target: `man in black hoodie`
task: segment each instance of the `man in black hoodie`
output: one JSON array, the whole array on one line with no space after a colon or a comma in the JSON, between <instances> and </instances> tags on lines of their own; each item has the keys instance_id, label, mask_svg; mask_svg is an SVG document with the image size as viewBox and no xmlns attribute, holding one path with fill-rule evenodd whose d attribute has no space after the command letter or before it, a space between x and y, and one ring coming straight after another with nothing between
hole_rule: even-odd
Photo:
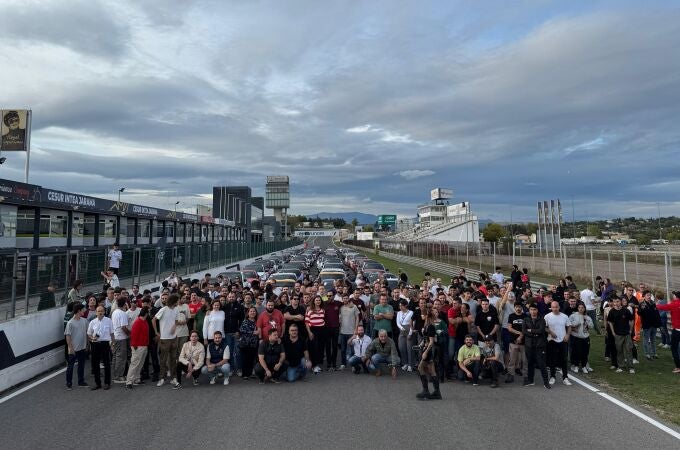
<instances>
[{"instance_id":1,"label":"man in black hoodie","mask_svg":"<svg viewBox=\"0 0 680 450\"><path fill-rule=\"evenodd\" d=\"M535 302L529 305L529 316L524 319L522 331L525 341L525 350L528 368L527 377L524 381L524 386L529 386L534 385L534 373L537 365L542 374L545 389L551 389L549 382L546 366L546 357L547 337L545 320L539 316L539 312Z\"/></svg>"}]
</instances>

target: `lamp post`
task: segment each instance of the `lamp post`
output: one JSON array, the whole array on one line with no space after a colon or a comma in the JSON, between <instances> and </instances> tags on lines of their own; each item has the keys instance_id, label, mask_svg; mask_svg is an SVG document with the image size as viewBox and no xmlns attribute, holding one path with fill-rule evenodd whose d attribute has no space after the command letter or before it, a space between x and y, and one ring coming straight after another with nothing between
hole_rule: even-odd
<instances>
[{"instance_id":1,"label":"lamp post","mask_svg":"<svg viewBox=\"0 0 680 450\"><path fill-rule=\"evenodd\" d=\"M175 215L176 216L177 209L177 205L180 204L180 201L176 201L174 205L174 209Z\"/></svg>"},{"instance_id":2,"label":"lamp post","mask_svg":"<svg viewBox=\"0 0 680 450\"><path fill-rule=\"evenodd\" d=\"M118 203L120 203L121 193L125 191L126 188L124 187L122 187L118 189Z\"/></svg>"}]
</instances>

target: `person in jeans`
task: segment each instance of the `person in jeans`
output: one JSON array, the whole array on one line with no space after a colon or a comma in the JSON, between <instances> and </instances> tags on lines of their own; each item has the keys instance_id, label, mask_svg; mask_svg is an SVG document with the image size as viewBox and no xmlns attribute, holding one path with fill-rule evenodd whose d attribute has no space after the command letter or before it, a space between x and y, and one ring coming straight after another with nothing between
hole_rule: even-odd
<instances>
[{"instance_id":1,"label":"person in jeans","mask_svg":"<svg viewBox=\"0 0 680 450\"><path fill-rule=\"evenodd\" d=\"M179 299L178 294L172 294L168 296L166 305L161 308L156 314L153 321L153 328L159 343L160 357L160 376L157 385L159 387L165 383L165 378L169 371L175 368L176 364L177 350L177 337L176 333L177 323L177 306ZM171 384L175 385L177 381L174 377Z\"/></svg>"},{"instance_id":2,"label":"person in jeans","mask_svg":"<svg viewBox=\"0 0 680 450\"><path fill-rule=\"evenodd\" d=\"M215 331L212 340L207 347L205 359L205 364L201 370L203 374L208 375L210 380L210 385L215 384L218 373L222 373L224 376L224 380L223 385L229 385L230 365L230 350L223 338L223 334L219 331Z\"/></svg>"},{"instance_id":3,"label":"person in jeans","mask_svg":"<svg viewBox=\"0 0 680 450\"><path fill-rule=\"evenodd\" d=\"M147 353L149 342L149 326L147 320L148 310L145 306L140 309L139 315L132 324L130 336L131 355L131 359L126 381L126 389L132 389L134 384L141 384L141 372Z\"/></svg>"},{"instance_id":4,"label":"person in jeans","mask_svg":"<svg viewBox=\"0 0 680 450\"><path fill-rule=\"evenodd\" d=\"M378 337L374 339L368 347L365 356L368 361L368 368L377 376L381 376L380 364L387 364L391 369L391 374L394 379L397 374L397 367L400 361L395 343L388 335L388 329L378 328Z\"/></svg>"},{"instance_id":5,"label":"person in jeans","mask_svg":"<svg viewBox=\"0 0 680 450\"><path fill-rule=\"evenodd\" d=\"M353 373L357 375L361 373L362 369L366 373L370 373L366 364L368 359L366 356L366 351L371 342L371 340L369 336L365 334L365 329L363 324L357 325L355 334L348 340L348 345L352 351L350 356L348 352L348 364L352 369Z\"/></svg>"},{"instance_id":6,"label":"person in jeans","mask_svg":"<svg viewBox=\"0 0 680 450\"><path fill-rule=\"evenodd\" d=\"M656 348L656 338L657 330L661 325L661 317L651 293L648 289L642 292L642 299L639 304L638 309L638 315L641 320L641 325L643 333L643 349L647 360L657 359Z\"/></svg>"},{"instance_id":7,"label":"person in jeans","mask_svg":"<svg viewBox=\"0 0 680 450\"><path fill-rule=\"evenodd\" d=\"M413 311L408 309L408 301L402 298L399 302L399 310L396 316L396 324L399 331L398 344L402 359L405 364L402 366L402 370L412 372L415 365L414 356L412 349L416 342L416 335L412 329L413 315Z\"/></svg>"},{"instance_id":8,"label":"person in jeans","mask_svg":"<svg viewBox=\"0 0 680 450\"><path fill-rule=\"evenodd\" d=\"M524 346L524 337L522 333L522 327L527 314L525 313L521 303L517 302L513 306L514 312L508 315L506 328L510 335L508 366L508 371L505 382L510 383L514 382L514 376L517 375L521 376L527 372L527 364Z\"/></svg>"},{"instance_id":9,"label":"person in jeans","mask_svg":"<svg viewBox=\"0 0 680 450\"><path fill-rule=\"evenodd\" d=\"M301 380L305 378L307 372L312 366L309 356L307 342L299 337L299 333L297 324L292 324L288 330L288 334L283 339L283 347L286 357L285 364L286 368L286 378L288 382L294 382L299 379Z\"/></svg>"},{"instance_id":10,"label":"person in jeans","mask_svg":"<svg viewBox=\"0 0 680 450\"><path fill-rule=\"evenodd\" d=\"M91 363L95 380L95 385L90 387L91 390L97 390L102 388L101 377L100 363L104 364L104 390L110 389L111 379L111 342L113 339L113 325L110 318L105 317L105 310L104 306L98 306L96 311L98 316L89 323L87 333L90 342L92 358Z\"/></svg>"},{"instance_id":11,"label":"person in jeans","mask_svg":"<svg viewBox=\"0 0 680 450\"><path fill-rule=\"evenodd\" d=\"M64 333L67 345L68 359L68 364L66 374L66 386L68 391L72 389L73 370L76 360L78 365L77 371L78 383L78 387L89 387L84 378L84 365L86 354L88 321L84 319L80 313L83 306L79 303L75 303L72 307L73 316L67 323Z\"/></svg>"},{"instance_id":12,"label":"person in jeans","mask_svg":"<svg viewBox=\"0 0 680 450\"><path fill-rule=\"evenodd\" d=\"M631 347L632 347L631 335L634 325L634 317L631 311L623 306L620 298L615 297L612 299L613 307L609 312L607 318L607 323L613 336L618 358L618 364L617 373L623 372L622 366L628 369L631 374L636 373L633 367Z\"/></svg>"},{"instance_id":13,"label":"person in jeans","mask_svg":"<svg viewBox=\"0 0 680 450\"><path fill-rule=\"evenodd\" d=\"M329 296L329 300L323 303L323 308L325 312L324 316L326 332L325 350L327 369L327 371L335 371L337 368L337 358L339 341L340 327L340 310L342 306L340 299L336 300L337 296Z\"/></svg>"},{"instance_id":14,"label":"person in jeans","mask_svg":"<svg viewBox=\"0 0 680 450\"><path fill-rule=\"evenodd\" d=\"M498 376L504 369L501 359L501 352L500 345L495 342L495 335L486 335L483 339L484 345L480 347L480 355L482 358L480 373L483 373L485 377L489 377L491 380L491 388L498 388Z\"/></svg>"},{"instance_id":15,"label":"person in jeans","mask_svg":"<svg viewBox=\"0 0 680 450\"><path fill-rule=\"evenodd\" d=\"M341 364L340 369L343 370L347 367L348 353L348 341L353 336L357 326L360 322L360 312L356 305L350 301L349 294L345 292L342 296L342 301L343 305L340 309L340 337L341 359Z\"/></svg>"}]
</instances>

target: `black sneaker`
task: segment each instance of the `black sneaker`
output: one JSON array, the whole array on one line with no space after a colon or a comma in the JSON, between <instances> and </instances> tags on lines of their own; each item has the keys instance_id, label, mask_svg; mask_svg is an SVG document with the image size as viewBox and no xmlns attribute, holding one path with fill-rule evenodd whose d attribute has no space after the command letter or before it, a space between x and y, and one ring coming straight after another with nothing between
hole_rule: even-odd
<instances>
[{"instance_id":1,"label":"black sneaker","mask_svg":"<svg viewBox=\"0 0 680 450\"><path fill-rule=\"evenodd\" d=\"M280 384L280 380L277 378L273 378L272 377L271 382L275 384Z\"/></svg>"},{"instance_id":2,"label":"black sneaker","mask_svg":"<svg viewBox=\"0 0 680 450\"><path fill-rule=\"evenodd\" d=\"M85 383L78 383L78 387L85 388L89 387L89 384L84 382Z\"/></svg>"},{"instance_id":3,"label":"black sneaker","mask_svg":"<svg viewBox=\"0 0 680 450\"><path fill-rule=\"evenodd\" d=\"M548 381L544 381L544 387L547 389L551 389L551 386Z\"/></svg>"},{"instance_id":4,"label":"black sneaker","mask_svg":"<svg viewBox=\"0 0 680 450\"><path fill-rule=\"evenodd\" d=\"M133 385L145 385L145 382L142 380L138 380L133 382Z\"/></svg>"},{"instance_id":5,"label":"black sneaker","mask_svg":"<svg viewBox=\"0 0 680 450\"><path fill-rule=\"evenodd\" d=\"M441 394L439 390L435 390L429 395L428 399L433 400L441 400L442 398Z\"/></svg>"},{"instance_id":6,"label":"black sneaker","mask_svg":"<svg viewBox=\"0 0 680 450\"><path fill-rule=\"evenodd\" d=\"M133 388L133 384L126 384L125 387L126 390L132 390Z\"/></svg>"},{"instance_id":7,"label":"black sneaker","mask_svg":"<svg viewBox=\"0 0 680 450\"><path fill-rule=\"evenodd\" d=\"M522 376L522 371L519 369L515 369L515 371L514 371L516 375L521 376Z\"/></svg>"},{"instance_id":8,"label":"black sneaker","mask_svg":"<svg viewBox=\"0 0 680 450\"><path fill-rule=\"evenodd\" d=\"M183 388L182 384L178 383L177 383L172 386L173 391L174 390L179 390Z\"/></svg>"},{"instance_id":9,"label":"black sneaker","mask_svg":"<svg viewBox=\"0 0 680 450\"><path fill-rule=\"evenodd\" d=\"M513 383L514 381L514 376L510 374L509 374L506 376L505 383Z\"/></svg>"},{"instance_id":10,"label":"black sneaker","mask_svg":"<svg viewBox=\"0 0 680 450\"><path fill-rule=\"evenodd\" d=\"M66 390L69 391L73 390L72 389L72 385L68 384L66 386Z\"/></svg>"},{"instance_id":11,"label":"black sneaker","mask_svg":"<svg viewBox=\"0 0 680 450\"><path fill-rule=\"evenodd\" d=\"M90 387L90 390L93 391L101 389L101 386L100 386L95 385Z\"/></svg>"}]
</instances>

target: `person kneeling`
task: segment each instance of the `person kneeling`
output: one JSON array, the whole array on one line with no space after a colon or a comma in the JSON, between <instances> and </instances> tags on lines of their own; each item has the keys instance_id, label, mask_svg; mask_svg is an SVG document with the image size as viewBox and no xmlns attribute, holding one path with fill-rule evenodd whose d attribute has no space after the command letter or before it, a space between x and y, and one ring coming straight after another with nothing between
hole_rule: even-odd
<instances>
[{"instance_id":1,"label":"person kneeling","mask_svg":"<svg viewBox=\"0 0 680 450\"><path fill-rule=\"evenodd\" d=\"M260 380L260 384L264 384L264 382L270 380L278 385L280 376L284 372L285 368L284 362L286 357L283 347L279 340L278 330L271 328L268 332L268 339L260 343L258 349L258 362L255 367L254 371L256 375Z\"/></svg>"},{"instance_id":2,"label":"person kneeling","mask_svg":"<svg viewBox=\"0 0 680 450\"><path fill-rule=\"evenodd\" d=\"M369 336L365 334L363 325L358 325L355 334L348 340L348 345L353 351L353 355L348 355L348 363L352 368L352 372L357 375L361 373L362 369L365 373L369 373L368 367L365 365L368 360L366 356L366 351L371 342L371 340Z\"/></svg>"},{"instance_id":3,"label":"person kneeling","mask_svg":"<svg viewBox=\"0 0 680 450\"><path fill-rule=\"evenodd\" d=\"M224 381L223 383L226 387L229 383L230 366L229 362L230 358L230 348L223 339L222 333L219 331L215 331L213 337L213 342L208 344L206 358L206 365L202 368L202 373L208 375L210 379L210 384L215 384L217 376L220 371L224 376Z\"/></svg>"},{"instance_id":4,"label":"person kneeling","mask_svg":"<svg viewBox=\"0 0 680 450\"><path fill-rule=\"evenodd\" d=\"M198 379L200 375L200 370L204 363L205 354L203 345L198 340L198 333L193 331L188 342L184 343L181 350L176 367L176 383L173 384L173 389L180 389L182 386L182 372L186 372L187 378L193 378L193 385L195 386L199 384Z\"/></svg>"},{"instance_id":5,"label":"person kneeling","mask_svg":"<svg viewBox=\"0 0 680 450\"><path fill-rule=\"evenodd\" d=\"M380 329L378 332L378 337L373 340L366 350L365 356L368 362L368 368L375 373L376 377L381 375L381 369L379 366L382 364L387 364L391 369L391 374L393 378L396 378L397 372L396 368L400 361L394 341L388 337L388 332L384 329Z\"/></svg>"},{"instance_id":6,"label":"person kneeling","mask_svg":"<svg viewBox=\"0 0 680 450\"><path fill-rule=\"evenodd\" d=\"M458 374L458 379L461 381L467 381L472 380L473 385L477 387L480 369L480 348L475 344L471 335L466 335L463 346L459 349L458 356L459 367Z\"/></svg>"},{"instance_id":7,"label":"person kneeling","mask_svg":"<svg viewBox=\"0 0 680 450\"><path fill-rule=\"evenodd\" d=\"M292 324L289 329L288 335L284 337L283 342L284 351L286 356L285 364L287 368L286 378L289 382L293 382L299 379L304 380L307 372L312 366L308 349L307 342L299 338L299 332L296 324Z\"/></svg>"},{"instance_id":8,"label":"person kneeling","mask_svg":"<svg viewBox=\"0 0 680 450\"><path fill-rule=\"evenodd\" d=\"M501 354L499 345L493 339L492 335L486 335L484 338L484 346L480 349L483 360L481 368L482 374L486 377L491 377L491 387L494 388L498 387L498 376L503 370L503 365L500 361Z\"/></svg>"}]
</instances>

